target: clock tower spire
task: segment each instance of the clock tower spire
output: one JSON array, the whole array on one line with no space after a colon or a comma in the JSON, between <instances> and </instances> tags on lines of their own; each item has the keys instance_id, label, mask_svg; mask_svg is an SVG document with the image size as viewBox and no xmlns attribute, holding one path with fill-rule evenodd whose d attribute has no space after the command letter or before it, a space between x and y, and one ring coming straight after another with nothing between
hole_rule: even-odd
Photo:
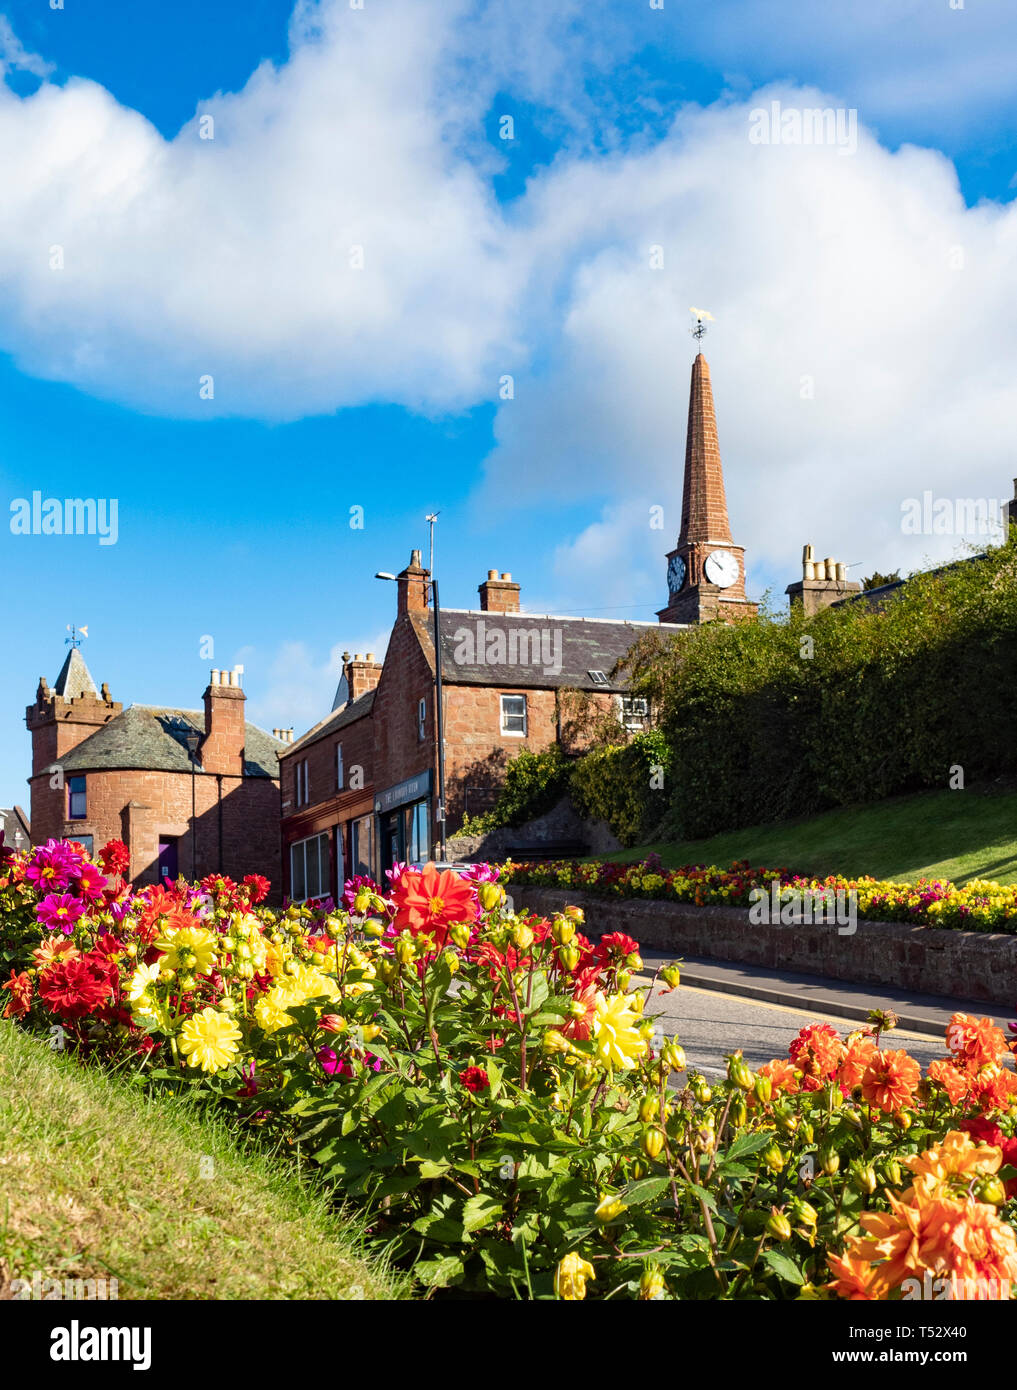
<instances>
[{"instance_id":1,"label":"clock tower spire","mask_svg":"<svg viewBox=\"0 0 1017 1390\"><path fill-rule=\"evenodd\" d=\"M732 543L709 368L701 351L692 366L686 445L681 525L676 547L668 555L668 605L657 613L661 623L696 624L720 618L727 619L757 612L757 606L746 598L744 583L744 548ZM695 334L701 341L705 311L695 311L698 316Z\"/></svg>"}]
</instances>

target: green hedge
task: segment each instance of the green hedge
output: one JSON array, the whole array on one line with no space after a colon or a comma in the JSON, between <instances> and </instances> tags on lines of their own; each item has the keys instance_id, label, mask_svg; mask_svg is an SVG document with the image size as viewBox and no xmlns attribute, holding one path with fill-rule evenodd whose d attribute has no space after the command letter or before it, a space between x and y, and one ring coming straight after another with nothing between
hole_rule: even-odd
<instances>
[{"instance_id":1,"label":"green hedge","mask_svg":"<svg viewBox=\"0 0 1017 1390\"><path fill-rule=\"evenodd\" d=\"M859 601L805 619L799 609L730 625L713 624L674 636L650 632L637 647L634 658L635 684L652 699L669 752L668 809L663 828L666 838L697 838L745 825L807 815L834 806L866 802L925 787L947 787L959 767L965 783L1017 771L1017 543L1012 542L985 555L914 577L878 611ZM612 793L624 804L638 793L638 770L630 790Z\"/></svg>"},{"instance_id":2,"label":"green hedge","mask_svg":"<svg viewBox=\"0 0 1017 1390\"><path fill-rule=\"evenodd\" d=\"M580 814L586 818L606 821L623 846L634 845L651 837L666 809L667 775L670 753L664 734L655 730L637 735L627 744L595 748L578 760L572 769L571 786L572 800Z\"/></svg>"},{"instance_id":3,"label":"green hedge","mask_svg":"<svg viewBox=\"0 0 1017 1390\"><path fill-rule=\"evenodd\" d=\"M458 834L485 833L497 828L518 826L550 810L568 789L571 766L570 760L556 743L539 753L523 750L506 764L504 776L493 809L479 816L464 818Z\"/></svg>"}]
</instances>

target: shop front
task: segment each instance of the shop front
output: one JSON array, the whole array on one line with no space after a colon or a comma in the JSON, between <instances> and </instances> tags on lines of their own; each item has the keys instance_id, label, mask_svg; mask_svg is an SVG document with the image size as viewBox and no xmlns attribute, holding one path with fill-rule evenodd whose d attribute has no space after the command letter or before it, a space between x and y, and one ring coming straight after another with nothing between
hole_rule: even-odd
<instances>
[{"instance_id":1,"label":"shop front","mask_svg":"<svg viewBox=\"0 0 1017 1390\"><path fill-rule=\"evenodd\" d=\"M382 872L396 863L427 861L431 853L431 836L432 768L392 786L376 796L375 807L380 868Z\"/></svg>"}]
</instances>

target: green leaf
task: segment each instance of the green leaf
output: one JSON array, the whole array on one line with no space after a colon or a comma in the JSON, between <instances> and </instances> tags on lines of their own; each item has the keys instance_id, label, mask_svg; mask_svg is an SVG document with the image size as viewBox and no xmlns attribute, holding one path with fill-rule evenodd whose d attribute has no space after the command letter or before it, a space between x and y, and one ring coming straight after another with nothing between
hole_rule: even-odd
<instances>
[{"instance_id":1,"label":"green leaf","mask_svg":"<svg viewBox=\"0 0 1017 1390\"><path fill-rule=\"evenodd\" d=\"M427 1287L445 1288L459 1282L464 1275L464 1265L460 1256L449 1255L429 1260L418 1261L413 1268L413 1275Z\"/></svg>"},{"instance_id":2,"label":"green leaf","mask_svg":"<svg viewBox=\"0 0 1017 1390\"><path fill-rule=\"evenodd\" d=\"M670 1179L666 1177L650 1177L633 1181L622 1192L622 1198L629 1207L659 1198L670 1188Z\"/></svg>"},{"instance_id":3,"label":"green leaf","mask_svg":"<svg viewBox=\"0 0 1017 1390\"><path fill-rule=\"evenodd\" d=\"M447 1162L436 1162L429 1159L424 1159L420 1165L420 1175L421 1179L434 1179L442 1177L449 1171L451 1164Z\"/></svg>"},{"instance_id":4,"label":"green leaf","mask_svg":"<svg viewBox=\"0 0 1017 1390\"><path fill-rule=\"evenodd\" d=\"M721 1166L727 1161L741 1158L759 1152L770 1144L773 1138L773 1133L771 1131L740 1135L734 1142L721 1161Z\"/></svg>"},{"instance_id":5,"label":"green leaf","mask_svg":"<svg viewBox=\"0 0 1017 1390\"><path fill-rule=\"evenodd\" d=\"M463 1212L463 1230L467 1233L471 1233L492 1223L503 1212L503 1202L481 1192L466 1201Z\"/></svg>"},{"instance_id":6,"label":"green leaf","mask_svg":"<svg viewBox=\"0 0 1017 1390\"><path fill-rule=\"evenodd\" d=\"M765 1250L762 1258L780 1279L798 1285L802 1285L805 1277L795 1263L787 1256L777 1250Z\"/></svg>"}]
</instances>

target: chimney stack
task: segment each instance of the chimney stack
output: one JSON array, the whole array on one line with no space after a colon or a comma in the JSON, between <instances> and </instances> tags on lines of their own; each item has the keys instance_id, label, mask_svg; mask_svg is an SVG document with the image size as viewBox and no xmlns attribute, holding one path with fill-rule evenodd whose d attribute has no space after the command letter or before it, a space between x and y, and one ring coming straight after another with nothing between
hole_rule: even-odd
<instances>
[{"instance_id":1,"label":"chimney stack","mask_svg":"<svg viewBox=\"0 0 1017 1390\"><path fill-rule=\"evenodd\" d=\"M377 686L382 672L382 664L375 661L374 653L367 653L366 658L358 653L351 658L349 652L344 652L342 656L342 673L346 680L348 692L347 705L358 699L364 694Z\"/></svg>"},{"instance_id":2,"label":"chimney stack","mask_svg":"<svg viewBox=\"0 0 1017 1390\"><path fill-rule=\"evenodd\" d=\"M810 616L851 594L861 592L861 585L857 582L847 580L847 566L831 557L815 560L813 545L809 543L803 547L802 562L802 579L786 588L790 604L801 602L806 616Z\"/></svg>"},{"instance_id":3,"label":"chimney stack","mask_svg":"<svg viewBox=\"0 0 1017 1390\"><path fill-rule=\"evenodd\" d=\"M408 612L427 612L429 607L429 572L423 567L420 548L412 550L409 564L397 577L398 602L397 616L401 617Z\"/></svg>"},{"instance_id":4,"label":"chimney stack","mask_svg":"<svg viewBox=\"0 0 1017 1390\"><path fill-rule=\"evenodd\" d=\"M200 753L201 766L207 772L239 777L243 775L246 726L244 708L246 698L241 687L242 666L235 666L232 671L212 669L209 685L204 693L205 734Z\"/></svg>"},{"instance_id":5,"label":"chimney stack","mask_svg":"<svg viewBox=\"0 0 1017 1390\"><path fill-rule=\"evenodd\" d=\"M515 613L520 611L520 585L512 581L511 573L507 572L500 573L494 569L490 569L486 580L478 588L480 599L481 611L488 612Z\"/></svg>"}]
</instances>

